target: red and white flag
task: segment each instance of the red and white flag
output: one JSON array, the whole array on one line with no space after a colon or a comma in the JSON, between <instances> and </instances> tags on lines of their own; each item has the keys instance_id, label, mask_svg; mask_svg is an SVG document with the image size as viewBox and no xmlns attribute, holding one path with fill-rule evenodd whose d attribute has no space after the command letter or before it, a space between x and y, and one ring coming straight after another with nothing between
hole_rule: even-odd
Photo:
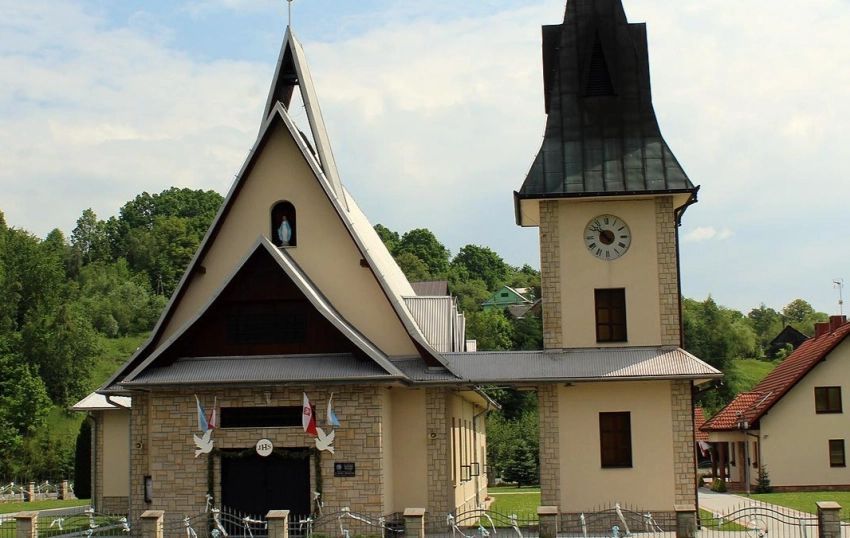
<instances>
[{"instance_id":1,"label":"red and white flag","mask_svg":"<svg viewBox=\"0 0 850 538\"><path fill-rule=\"evenodd\" d=\"M316 423L314 410L305 392L303 394L302 426L305 432L314 437L319 436L316 427Z\"/></svg>"},{"instance_id":2,"label":"red and white flag","mask_svg":"<svg viewBox=\"0 0 850 538\"><path fill-rule=\"evenodd\" d=\"M217 426L217 395L214 400L214 404L212 410L208 423L208 429L215 429Z\"/></svg>"}]
</instances>

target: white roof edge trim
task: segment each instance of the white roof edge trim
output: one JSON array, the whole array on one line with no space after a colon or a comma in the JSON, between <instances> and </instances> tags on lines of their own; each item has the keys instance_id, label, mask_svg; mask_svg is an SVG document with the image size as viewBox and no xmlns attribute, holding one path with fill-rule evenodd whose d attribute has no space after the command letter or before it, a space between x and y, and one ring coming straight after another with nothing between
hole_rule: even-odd
<instances>
[{"instance_id":1,"label":"white roof edge trim","mask_svg":"<svg viewBox=\"0 0 850 538\"><path fill-rule=\"evenodd\" d=\"M289 255L276 248L266 237L260 235L215 291L208 298L202 307L189 319L165 342L141 364L130 373L122 382L129 384L178 339L208 310L239 272L247 261L261 245L267 250L289 276L316 309L331 323L345 334L347 338L392 376L407 378L404 374L394 366L382 352L364 336L358 332L342 317L308 279Z\"/></svg>"}]
</instances>

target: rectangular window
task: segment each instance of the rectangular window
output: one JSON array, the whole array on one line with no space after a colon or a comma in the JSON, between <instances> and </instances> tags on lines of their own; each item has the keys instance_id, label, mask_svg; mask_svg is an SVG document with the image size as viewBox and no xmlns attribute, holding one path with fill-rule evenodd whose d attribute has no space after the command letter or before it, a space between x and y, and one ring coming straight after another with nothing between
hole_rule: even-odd
<instances>
[{"instance_id":1,"label":"rectangular window","mask_svg":"<svg viewBox=\"0 0 850 538\"><path fill-rule=\"evenodd\" d=\"M816 413L820 414L831 413L842 413L841 387L815 387L815 395Z\"/></svg>"},{"instance_id":2,"label":"rectangular window","mask_svg":"<svg viewBox=\"0 0 850 538\"><path fill-rule=\"evenodd\" d=\"M602 468L621 468L632 467L632 452L631 439L630 412L608 412L599 414L601 464Z\"/></svg>"},{"instance_id":3,"label":"rectangular window","mask_svg":"<svg viewBox=\"0 0 850 538\"><path fill-rule=\"evenodd\" d=\"M288 406L284 407L226 407L219 409L220 428L258 428L291 427L302 427L302 414L303 410L301 406Z\"/></svg>"},{"instance_id":4,"label":"rectangular window","mask_svg":"<svg viewBox=\"0 0 850 538\"><path fill-rule=\"evenodd\" d=\"M627 342L626 319L625 289L621 288L614 289L595 289L596 334L598 342Z\"/></svg>"},{"instance_id":5,"label":"rectangular window","mask_svg":"<svg viewBox=\"0 0 850 538\"><path fill-rule=\"evenodd\" d=\"M829 441L829 455L830 467L846 467L845 452L845 445L843 439L833 439Z\"/></svg>"}]
</instances>

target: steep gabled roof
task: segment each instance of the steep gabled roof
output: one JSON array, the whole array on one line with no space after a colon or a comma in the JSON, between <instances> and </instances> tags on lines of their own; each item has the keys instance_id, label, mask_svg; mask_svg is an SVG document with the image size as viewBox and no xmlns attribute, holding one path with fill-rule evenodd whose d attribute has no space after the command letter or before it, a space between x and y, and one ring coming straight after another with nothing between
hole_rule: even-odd
<instances>
[{"instance_id":1,"label":"steep gabled roof","mask_svg":"<svg viewBox=\"0 0 850 538\"><path fill-rule=\"evenodd\" d=\"M844 323L833 331L815 338L811 338L802 344L749 392L739 394L734 400L703 425L704 431L718 431L736 429L739 421L738 412L752 426L814 368L822 361L826 360L829 354L850 335L850 323Z\"/></svg>"},{"instance_id":2,"label":"steep gabled roof","mask_svg":"<svg viewBox=\"0 0 850 538\"><path fill-rule=\"evenodd\" d=\"M173 376L180 376L186 368L184 364L180 364L172 371L152 376L147 370L157 367L157 359L168 351L171 346L197 322L239 273L251 257L258 251L265 251L281 267L281 272L293 282L317 311L348 339L364 356L370 358L375 364L362 366L361 370L367 373L362 375L350 368L328 369L334 372L334 376L326 380L337 380L339 375L348 375L354 377L381 377L401 379L405 376L389 361L387 356L370 341L346 321L300 268L285 249L279 249L263 236L259 236L255 243L216 292L212 294L206 305L201 309L185 324L141 363L124 375L122 382L125 386L143 383L150 384L155 380L165 383ZM274 374L281 379L286 379L293 373L279 367ZM316 381L325 380L320 368L313 368L312 379ZM203 371L194 370L193 375L203 375ZM209 382L222 382L216 378L209 378ZM214 375L219 370L210 370L210 375ZM230 358L239 362L244 358ZM294 365L295 361L290 361L287 365ZM303 370L303 366L299 363L298 367ZM236 376L234 383L241 378ZM160 367L157 371L167 370ZM200 383L204 379L195 379ZM191 364L198 364L196 359ZM274 377L266 380L273 381Z\"/></svg>"},{"instance_id":3,"label":"steep gabled roof","mask_svg":"<svg viewBox=\"0 0 850 538\"><path fill-rule=\"evenodd\" d=\"M449 296L448 287L448 281L444 280L434 280L432 281L409 282L412 288L417 296Z\"/></svg>"},{"instance_id":4,"label":"steep gabled roof","mask_svg":"<svg viewBox=\"0 0 850 538\"><path fill-rule=\"evenodd\" d=\"M341 196L336 195L313 152L300 133L282 104L278 103L266 121L254 146L249 154L217 214L148 340L134 354L121 369L102 386L101 390L105 390L123 380L123 376L137 368L153 351L169 322L178 304L186 292L192 275L202 266L202 261L212 245L243 185L277 126L283 125L293 140L350 236L423 359L430 367L446 367L446 362L427 341L404 302L403 297L415 295L408 281L363 213L342 186ZM344 196L348 198L346 206L341 201Z\"/></svg>"},{"instance_id":5,"label":"steep gabled roof","mask_svg":"<svg viewBox=\"0 0 850 538\"><path fill-rule=\"evenodd\" d=\"M704 413L703 408L699 406L694 406L694 417L695 439L698 441L702 441L706 442L709 441L709 436L707 432L701 431L701 427L703 426L706 421Z\"/></svg>"}]
</instances>

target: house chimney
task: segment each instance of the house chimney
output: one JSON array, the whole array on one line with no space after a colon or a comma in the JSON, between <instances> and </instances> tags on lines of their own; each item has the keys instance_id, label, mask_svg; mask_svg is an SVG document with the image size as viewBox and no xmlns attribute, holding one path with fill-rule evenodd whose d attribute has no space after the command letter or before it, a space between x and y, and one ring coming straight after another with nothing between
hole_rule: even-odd
<instances>
[{"instance_id":1,"label":"house chimney","mask_svg":"<svg viewBox=\"0 0 850 538\"><path fill-rule=\"evenodd\" d=\"M829 332L832 332L844 324L847 320L846 316L840 315L830 316L829 321Z\"/></svg>"},{"instance_id":2,"label":"house chimney","mask_svg":"<svg viewBox=\"0 0 850 538\"><path fill-rule=\"evenodd\" d=\"M830 332L830 322L819 322L815 324L815 338L818 338L827 334Z\"/></svg>"}]
</instances>

